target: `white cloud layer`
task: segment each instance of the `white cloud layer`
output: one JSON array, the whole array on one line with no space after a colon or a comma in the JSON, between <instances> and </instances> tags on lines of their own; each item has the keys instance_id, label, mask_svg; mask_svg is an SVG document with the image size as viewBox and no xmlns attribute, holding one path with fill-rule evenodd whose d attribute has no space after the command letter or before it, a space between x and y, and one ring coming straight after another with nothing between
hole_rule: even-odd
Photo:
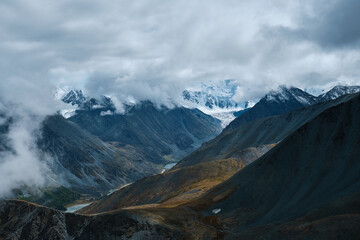
<instances>
[{"instance_id":1,"label":"white cloud layer","mask_svg":"<svg viewBox=\"0 0 360 240\"><path fill-rule=\"evenodd\" d=\"M236 79L240 85L237 96L244 100L258 98L270 89L280 84L287 84L306 88L327 87L336 83L359 84L359 63L360 57L359 46L360 32L358 27L359 17L359 2L355 0L293 0L216 1L212 0L184 1L180 0L164 1L157 0L119 1L112 0L106 1L84 0L75 1L15 0L5 0L0 2L0 53L2 57L0 61L0 81L19 81L19 79L41 79L52 83L57 86L70 86L74 88L84 88L92 95L104 94L114 96L122 102L130 98L138 100L150 99L159 103L171 103L170 98L176 102L182 90L195 83L212 80Z\"/></svg>"}]
</instances>

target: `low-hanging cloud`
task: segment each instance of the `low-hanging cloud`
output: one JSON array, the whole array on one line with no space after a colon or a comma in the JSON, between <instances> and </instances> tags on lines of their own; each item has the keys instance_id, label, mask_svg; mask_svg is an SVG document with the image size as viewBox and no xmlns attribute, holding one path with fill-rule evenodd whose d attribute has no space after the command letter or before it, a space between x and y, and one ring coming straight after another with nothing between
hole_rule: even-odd
<instances>
[{"instance_id":1,"label":"low-hanging cloud","mask_svg":"<svg viewBox=\"0 0 360 240\"><path fill-rule=\"evenodd\" d=\"M54 95L55 87L39 74L35 77L30 74L27 79L23 78L19 73L14 72L3 78L0 82L0 174L0 198L13 197L12 190L25 187L35 189L46 185L44 173L47 171L47 165L43 160L43 154L37 147L36 143L40 136L40 130L41 124L45 116L56 113L56 111L59 107L58 103L54 100Z\"/></svg>"},{"instance_id":2,"label":"low-hanging cloud","mask_svg":"<svg viewBox=\"0 0 360 240\"><path fill-rule=\"evenodd\" d=\"M12 150L0 152L0 174L1 178L0 183L0 198L12 196L12 190L26 186L29 187L42 187L45 182L44 169L48 166L39 160L40 153L37 151L34 134L36 131L40 121L34 117L25 120L26 116L18 116L12 119L13 123L10 125L8 134L6 136L7 140L7 144Z\"/></svg>"}]
</instances>

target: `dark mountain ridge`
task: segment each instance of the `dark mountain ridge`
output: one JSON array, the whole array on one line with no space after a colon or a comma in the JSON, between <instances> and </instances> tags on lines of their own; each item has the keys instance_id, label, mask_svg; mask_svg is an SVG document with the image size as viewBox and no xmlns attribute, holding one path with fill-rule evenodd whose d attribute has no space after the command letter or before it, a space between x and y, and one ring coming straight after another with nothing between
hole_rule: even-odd
<instances>
[{"instance_id":1,"label":"dark mountain ridge","mask_svg":"<svg viewBox=\"0 0 360 240\"><path fill-rule=\"evenodd\" d=\"M254 120L266 117L278 115L289 112L309 106L318 103L324 102L335 99L341 96L358 92L360 91L360 86L346 86L338 85L333 88L327 92L317 97L310 94L298 88L293 87L289 87L282 85L276 90L271 91L267 94L256 104L250 109L246 111L240 111L239 113L235 113L236 119L227 126L223 131L229 131Z\"/></svg>"}]
</instances>

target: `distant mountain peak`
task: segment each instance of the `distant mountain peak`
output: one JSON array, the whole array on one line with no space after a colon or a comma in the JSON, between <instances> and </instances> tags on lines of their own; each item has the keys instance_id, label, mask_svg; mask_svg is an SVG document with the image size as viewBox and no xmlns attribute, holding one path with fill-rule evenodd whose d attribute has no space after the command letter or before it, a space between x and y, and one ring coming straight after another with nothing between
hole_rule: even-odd
<instances>
[{"instance_id":1,"label":"distant mountain peak","mask_svg":"<svg viewBox=\"0 0 360 240\"><path fill-rule=\"evenodd\" d=\"M263 100L270 102L277 102L282 103L290 101L295 101L300 103L305 106L307 106L315 103L316 101L316 97L298 88L292 86L280 85L277 90L273 90L266 94Z\"/></svg>"},{"instance_id":2,"label":"distant mountain peak","mask_svg":"<svg viewBox=\"0 0 360 240\"><path fill-rule=\"evenodd\" d=\"M326 101L333 100L341 96L346 94L350 94L355 93L360 91L360 86L351 86L341 85L337 85L335 86L327 92L322 94L317 98L322 101Z\"/></svg>"},{"instance_id":3,"label":"distant mountain peak","mask_svg":"<svg viewBox=\"0 0 360 240\"><path fill-rule=\"evenodd\" d=\"M116 110L115 106L111 98L106 96L101 96L97 99L95 98L91 98L85 95L82 90L73 89L64 94L61 98L61 100L65 103L70 104L76 108L74 109L75 108L66 109L62 110L62 115L67 118L72 116L75 114L76 110L84 110L101 109L107 112L109 116L110 111L112 113Z\"/></svg>"},{"instance_id":4,"label":"distant mountain peak","mask_svg":"<svg viewBox=\"0 0 360 240\"><path fill-rule=\"evenodd\" d=\"M88 98L83 94L82 90L71 90L61 98L62 101L69 104L76 105L74 104L80 105L85 102Z\"/></svg>"},{"instance_id":5,"label":"distant mountain peak","mask_svg":"<svg viewBox=\"0 0 360 240\"><path fill-rule=\"evenodd\" d=\"M232 99L236 93L237 85L235 80L231 79L227 79L227 80L215 82L208 84L203 83L199 89L193 90L187 90L189 89L183 91L183 96L184 100L194 103L197 105L211 109L217 108L224 109L228 109L241 107L243 104L235 101Z\"/></svg>"},{"instance_id":6,"label":"distant mountain peak","mask_svg":"<svg viewBox=\"0 0 360 240\"><path fill-rule=\"evenodd\" d=\"M233 129L248 122L261 118L278 115L309 106L317 103L324 102L335 99L341 96L358 92L360 92L360 86L346 86L338 85L333 88L329 91L317 97L306 92L298 88L290 86L280 85L276 90L272 90L267 94L254 106L247 111L243 111L239 114L237 114L237 119L231 122L227 128L227 130Z\"/></svg>"},{"instance_id":7,"label":"distant mountain peak","mask_svg":"<svg viewBox=\"0 0 360 240\"><path fill-rule=\"evenodd\" d=\"M232 79L228 79L221 81L211 82L207 84L203 83L201 85L198 89L187 89L183 91L182 96L185 101L204 112L222 121L222 126L226 127L235 117L234 113L243 111L248 108L254 106L257 100L253 101L245 101L241 102L234 100L235 93L238 87L236 80Z\"/></svg>"}]
</instances>

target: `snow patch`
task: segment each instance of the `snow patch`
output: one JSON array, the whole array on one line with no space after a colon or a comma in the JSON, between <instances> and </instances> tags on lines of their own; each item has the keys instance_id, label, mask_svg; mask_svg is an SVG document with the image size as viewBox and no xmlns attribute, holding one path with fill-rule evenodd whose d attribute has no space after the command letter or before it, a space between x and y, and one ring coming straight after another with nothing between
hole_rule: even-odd
<instances>
[{"instance_id":1,"label":"snow patch","mask_svg":"<svg viewBox=\"0 0 360 240\"><path fill-rule=\"evenodd\" d=\"M113 112L109 110L105 111L101 111L100 113L100 117L101 116L113 115Z\"/></svg>"},{"instance_id":2,"label":"snow patch","mask_svg":"<svg viewBox=\"0 0 360 240\"><path fill-rule=\"evenodd\" d=\"M220 209L214 209L213 208L212 213L217 214L222 210Z\"/></svg>"}]
</instances>

